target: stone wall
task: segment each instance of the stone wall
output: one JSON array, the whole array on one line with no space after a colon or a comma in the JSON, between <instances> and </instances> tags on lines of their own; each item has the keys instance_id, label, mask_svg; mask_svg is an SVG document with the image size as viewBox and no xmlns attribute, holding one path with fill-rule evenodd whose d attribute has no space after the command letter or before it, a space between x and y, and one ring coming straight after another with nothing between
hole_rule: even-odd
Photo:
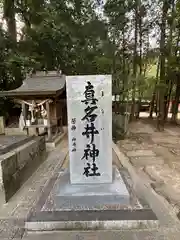
<instances>
[{"instance_id":1,"label":"stone wall","mask_svg":"<svg viewBox=\"0 0 180 240\"><path fill-rule=\"evenodd\" d=\"M21 186L32 174L45 158L46 157L46 153L45 138L43 137L34 137L34 139L23 145L5 154L0 156L0 202L7 202L16 192Z\"/></svg>"}]
</instances>

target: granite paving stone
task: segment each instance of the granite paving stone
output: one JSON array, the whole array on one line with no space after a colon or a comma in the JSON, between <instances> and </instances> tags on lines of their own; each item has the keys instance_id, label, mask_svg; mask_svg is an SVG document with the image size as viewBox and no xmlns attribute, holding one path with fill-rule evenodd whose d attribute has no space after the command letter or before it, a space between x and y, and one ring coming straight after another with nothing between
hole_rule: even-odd
<instances>
[{"instance_id":1,"label":"granite paving stone","mask_svg":"<svg viewBox=\"0 0 180 240\"><path fill-rule=\"evenodd\" d=\"M137 141L136 143L131 143L131 140L130 142L125 144L121 144L121 147L125 149L127 151L143 150L147 150L151 148L153 146L151 145L146 143L142 143L137 145Z\"/></svg>"},{"instance_id":2,"label":"granite paving stone","mask_svg":"<svg viewBox=\"0 0 180 240\"><path fill-rule=\"evenodd\" d=\"M151 150L137 150L135 151L129 151L125 154L129 157L133 157L148 156L156 156L156 154Z\"/></svg>"},{"instance_id":3,"label":"granite paving stone","mask_svg":"<svg viewBox=\"0 0 180 240\"><path fill-rule=\"evenodd\" d=\"M176 213L180 212L180 162L179 164L180 154L179 146L180 140L180 128L176 126L169 129L168 130L169 126L165 127L164 132L157 132L154 127L145 121L133 122L135 123L130 124L130 131L129 138L124 141L122 140L118 142L118 146L123 153L127 155L131 163L136 169L139 176L147 182L149 182L158 195L165 199L165 201L169 202L172 207L173 211ZM141 145L143 140L144 147L145 146L149 145L143 149ZM131 143L133 143L133 148L137 151L132 151ZM146 155L151 154L148 156Z\"/></svg>"},{"instance_id":4,"label":"granite paving stone","mask_svg":"<svg viewBox=\"0 0 180 240\"><path fill-rule=\"evenodd\" d=\"M164 165L164 161L162 157L152 156L142 156L140 157L131 157L130 160L133 165L139 167L151 165L158 164L162 165L163 163Z\"/></svg>"}]
</instances>

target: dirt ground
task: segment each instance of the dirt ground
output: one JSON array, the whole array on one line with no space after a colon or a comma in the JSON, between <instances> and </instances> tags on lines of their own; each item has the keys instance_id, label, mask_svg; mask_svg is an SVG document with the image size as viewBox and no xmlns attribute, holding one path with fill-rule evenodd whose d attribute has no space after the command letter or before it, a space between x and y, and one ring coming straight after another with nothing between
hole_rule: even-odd
<instances>
[{"instance_id":1,"label":"dirt ground","mask_svg":"<svg viewBox=\"0 0 180 240\"><path fill-rule=\"evenodd\" d=\"M119 141L118 145L120 149L129 159L133 166L151 182L151 185L157 193L164 197L175 208L178 214L180 207L180 126L167 125L164 132L158 132L154 126L154 122L150 122L146 119L144 119L130 124L130 132L127 139Z\"/></svg>"}]
</instances>

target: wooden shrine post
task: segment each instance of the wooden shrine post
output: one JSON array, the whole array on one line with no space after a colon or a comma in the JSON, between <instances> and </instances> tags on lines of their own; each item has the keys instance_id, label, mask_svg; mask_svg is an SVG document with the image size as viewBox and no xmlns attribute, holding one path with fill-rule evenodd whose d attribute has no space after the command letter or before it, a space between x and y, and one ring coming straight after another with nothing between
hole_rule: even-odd
<instances>
[{"instance_id":1,"label":"wooden shrine post","mask_svg":"<svg viewBox=\"0 0 180 240\"><path fill-rule=\"evenodd\" d=\"M48 132L48 139L49 141L52 137L51 127L50 118L50 108L49 104L50 104L48 100L46 103L47 117L48 128L47 126Z\"/></svg>"}]
</instances>

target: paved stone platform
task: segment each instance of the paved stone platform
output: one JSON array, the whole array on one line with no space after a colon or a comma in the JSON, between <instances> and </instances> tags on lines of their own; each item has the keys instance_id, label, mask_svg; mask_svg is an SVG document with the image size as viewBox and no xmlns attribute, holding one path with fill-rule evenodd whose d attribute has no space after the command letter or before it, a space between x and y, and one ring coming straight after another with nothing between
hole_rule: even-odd
<instances>
[{"instance_id":1,"label":"paved stone platform","mask_svg":"<svg viewBox=\"0 0 180 240\"><path fill-rule=\"evenodd\" d=\"M146 199L138 199L132 187L132 181L127 171L120 166L120 170L121 176L120 180L125 182L127 188L129 193L129 202L122 202L122 199L117 197L118 189L115 198L111 198L111 194L117 190L113 187L110 194L109 193L110 200L107 201L107 195L101 198L101 196L93 196L91 190L89 192L89 196L82 196L82 192L76 192L76 187L70 190L63 185L64 178L61 178L61 174L67 178L69 174L60 173L56 180L53 176L49 185L45 190L37 205L36 210L27 220L26 225L27 230L29 231L56 230L81 229L113 229L128 229L140 227L140 228L157 227L158 225L158 219L145 200ZM72 193L74 189L74 197L69 196L70 192ZM59 189L60 185L62 187L60 192ZM68 181L65 178L65 183ZM65 198L62 197L66 194ZM118 183L116 183L119 188Z\"/></svg>"}]
</instances>

